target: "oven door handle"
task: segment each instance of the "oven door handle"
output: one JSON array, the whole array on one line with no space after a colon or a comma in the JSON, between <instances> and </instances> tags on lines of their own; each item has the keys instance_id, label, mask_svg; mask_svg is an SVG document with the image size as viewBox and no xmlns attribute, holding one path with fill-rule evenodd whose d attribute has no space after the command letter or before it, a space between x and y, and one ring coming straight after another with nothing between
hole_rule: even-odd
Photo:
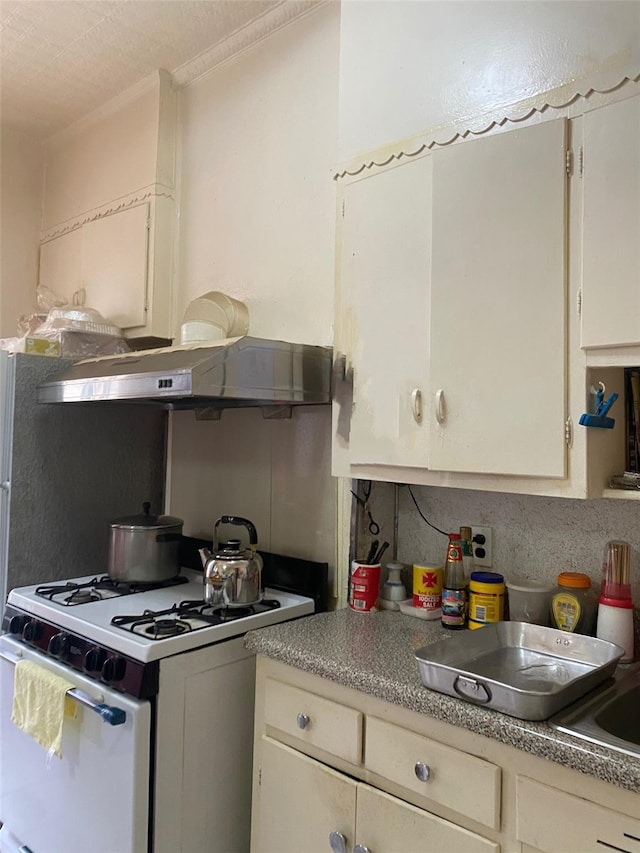
<instances>
[{"instance_id":1,"label":"oven door handle","mask_svg":"<svg viewBox=\"0 0 640 853\"><path fill-rule=\"evenodd\" d=\"M70 688L67 692L68 697L99 714L104 722L114 726L123 724L126 720L126 711L120 708L95 701L85 693L77 688ZM0 658L5 660L14 665L23 658L21 654L12 654L5 651L0 651Z\"/></svg>"}]
</instances>

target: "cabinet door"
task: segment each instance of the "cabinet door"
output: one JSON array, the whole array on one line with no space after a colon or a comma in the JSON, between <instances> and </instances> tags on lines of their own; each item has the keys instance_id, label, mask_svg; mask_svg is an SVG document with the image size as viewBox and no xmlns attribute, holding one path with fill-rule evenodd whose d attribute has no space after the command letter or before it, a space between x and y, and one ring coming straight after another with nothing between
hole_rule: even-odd
<instances>
[{"instance_id":1,"label":"cabinet door","mask_svg":"<svg viewBox=\"0 0 640 853\"><path fill-rule=\"evenodd\" d=\"M516 780L517 826L517 839L537 851L544 853L602 853L605 849L624 853L640 853L640 820L610 810L595 803L563 792L519 775Z\"/></svg>"},{"instance_id":2,"label":"cabinet door","mask_svg":"<svg viewBox=\"0 0 640 853\"><path fill-rule=\"evenodd\" d=\"M584 171L583 176L584 198L582 325L582 346L586 348L640 343L640 96L587 113L584 119Z\"/></svg>"},{"instance_id":3,"label":"cabinet door","mask_svg":"<svg viewBox=\"0 0 640 853\"><path fill-rule=\"evenodd\" d=\"M261 745L262 762L259 771L259 818L254 827L251 848L253 853L325 853L331 852L330 837L332 833L340 833L346 841L345 850L350 851L355 843L356 782L349 778L267 737L263 737ZM232 819L243 819L242 815Z\"/></svg>"},{"instance_id":4,"label":"cabinet door","mask_svg":"<svg viewBox=\"0 0 640 853\"><path fill-rule=\"evenodd\" d=\"M358 785L356 820L356 843L375 853L469 853L499 853L500 846L476 834L364 784Z\"/></svg>"},{"instance_id":5,"label":"cabinet door","mask_svg":"<svg viewBox=\"0 0 640 853\"><path fill-rule=\"evenodd\" d=\"M430 444L430 466L433 470L555 477L565 477L566 344L565 339L565 242L566 197L565 120L557 120L440 149L433 154L433 220L430 347L430 388L434 397Z\"/></svg>"},{"instance_id":6,"label":"cabinet door","mask_svg":"<svg viewBox=\"0 0 640 853\"><path fill-rule=\"evenodd\" d=\"M49 288L57 295L66 299L72 305L74 292L79 290L82 286L82 230L79 228L40 245L39 285Z\"/></svg>"},{"instance_id":7,"label":"cabinet door","mask_svg":"<svg viewBox=\"0 0 640 853\"><path fill-rule=\"evenodd\" d=\"M431 155L367 177L345 187L340 270L342 322L350 348L349 357L354 369L354 401L349 442L349 460L351 464L374 463L428 467L428 428L425 414L421 417L420 406L427 403L427 375L429 280L431 228Z\"/></svg>"},{"instance_id":8,"label":"cabinet door","mask_svg":"<svg viewBox=\"0 0 640 853\"><path fill-rule=\"evenodd\" d=\"M96 220L85 225L82 230L82 280L86 293L86 305L97 309L105 317L123 329L145 326L146 319L149 204L144 204Z\"/></svg>"}]
</instances>

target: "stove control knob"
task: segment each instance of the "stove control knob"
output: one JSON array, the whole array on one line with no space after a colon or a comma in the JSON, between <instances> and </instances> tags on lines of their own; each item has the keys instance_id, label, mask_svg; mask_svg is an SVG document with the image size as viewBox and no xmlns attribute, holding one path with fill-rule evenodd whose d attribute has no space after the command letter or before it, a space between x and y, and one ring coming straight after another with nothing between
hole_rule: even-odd
<instances>
[{"instance_id":1,"label":"stove control knob","mask_svg":"<svg viewBox=\"0 0 640 853\"><path fill-rule=\"evenodd\" d=\"M70 638L68 634L61 632L56 634L55 634L50 638L48 646L48 653L57 658L64 658L68 655L70 643Z\"/></svg>"},{"instance_id":2,"label":"stove control knob","mask_svg":"<svg viewBox=\"0 0 640 853\"><path fill-rule=\"evenodd\" d=\"M85 655L83 663L83 669L88 673L99 673L101 672L107 658L106 652L102 649L98 648L92 648Z\"/></svg>"},{"instance_id":3,"label":"stove control knob","mask_svg":"<svg viewBox=\"0 0 640 853\"><path fill-rule=\"evenodd\" d=\"M41 623L35 620L29 620L25 625L23 629L22 635L25 641L35 643L42 637L43 631L43 627Z\"/></svg>"},{"instance_id":4,"label":"stove control knob","mask_svg":"<svg viewBox=\"0 0 640 853\"><path fill-rule=\"evenodd\" d=\"M8 625L9 633L17 635L22 635L25 625L30 621L30 617L24 614L18 614L11 617Z\"/></svg>"},{"instance_id":5,"label":"stove control knob","mask_svg":"<svg viewBox=\"0 0 640 853\"><path fill-rule=\"evenodd\" d=\"M104 681L110 683L120 681L124 677L126 669L126 663L125 659L114 655L106 660L102 668L102 677Z\"/></svg>"}]
</instances>

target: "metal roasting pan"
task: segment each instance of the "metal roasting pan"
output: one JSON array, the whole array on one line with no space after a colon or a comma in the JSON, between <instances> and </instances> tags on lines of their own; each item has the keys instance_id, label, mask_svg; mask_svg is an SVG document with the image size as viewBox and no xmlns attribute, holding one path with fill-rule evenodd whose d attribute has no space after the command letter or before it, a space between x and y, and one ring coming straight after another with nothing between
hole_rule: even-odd
<instances>
[{"instance_id":1,"label":"metal roasting pan","mask_svg":"<svg viewBox=\"0 0 640 853\"><path fill-rule=\"evenodd\" d=\"M500 622L480 629L463 631L417 650L415 654L423 684L429 688L525 720L544 720L582 696L612 676L624 650L616 644L595 638L522 622Z\"/></svg>"}]
</instances>

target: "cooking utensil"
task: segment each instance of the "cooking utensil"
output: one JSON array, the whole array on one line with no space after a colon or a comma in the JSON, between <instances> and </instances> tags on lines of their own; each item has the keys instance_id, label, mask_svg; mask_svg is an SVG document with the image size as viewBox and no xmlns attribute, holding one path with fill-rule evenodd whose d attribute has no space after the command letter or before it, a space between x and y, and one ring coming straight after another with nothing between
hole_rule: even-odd
<instances>
[{"instance_id":1,"label":"cooking utensil","mask_svg":"<svg viewBox=\"0 0 640 853\"><path fill-rule=\"evenodd\" d=\"M162 515L158 516L150 514L150 503L146 501L143 505L143 513L114 520L111 524L108 566L108 574L112 579L120 581L150 583L162 582L177 576L180 571L179 547L182 537L183 519Z\"/></svg>"},{"instance_id":2,"label":"cooking utensil","mask_svg":"<svg viewBox=\"0 0 640 853\"><path fill-rule=\"evenodd\" d=\"M256 551L257 545L257 532L252 522L244 518L231 516L222 516L216 520L214 527L213 553L206 548L199 549L204 569L204 599L207 604L223 604L229 606L247 606L259 603L262 597L261 581L262 559ZM228 524L244 526L249 534L249 549L243 550L238 539L230 540L219 549L218 542L218 528L220 524Z\"/></svg>"},{"instance_id":3,"label":"cooking utensil","mask_svg":"<svg viewBox=\"0 0 640 853\"><path fill-rule=\"evenodd\" d=\"M429 688L526 720L543 720L565 707L611 676L624 650L615 644L595 638L522 622L500 622L472 632L464 632L420 649L415 653L422 681Z\"/></svg>"},{"instance_id":4,"label":"cooking utensil","mask_svg":"<svg viewBox=\"0 0 640 853\"><path fill-rule=\"evenodd\" d=\"M380 542L376 539L374 539L371 544L366 560L364 562L367 564L372 564L375 562L374 558Z\"/></svg>"},{"instance_id":5,"label":"cooking utensil","mask_svg":"<svg viewBox=\"0 0 640 853\"><path fill-rule=\"evenodd\" d=\"M389 546L389 542L385 541L377 552L374 556L372 561L375 565L375 563L380 563L382 557L385 552Z\"/></svg>"}]
</instances>

